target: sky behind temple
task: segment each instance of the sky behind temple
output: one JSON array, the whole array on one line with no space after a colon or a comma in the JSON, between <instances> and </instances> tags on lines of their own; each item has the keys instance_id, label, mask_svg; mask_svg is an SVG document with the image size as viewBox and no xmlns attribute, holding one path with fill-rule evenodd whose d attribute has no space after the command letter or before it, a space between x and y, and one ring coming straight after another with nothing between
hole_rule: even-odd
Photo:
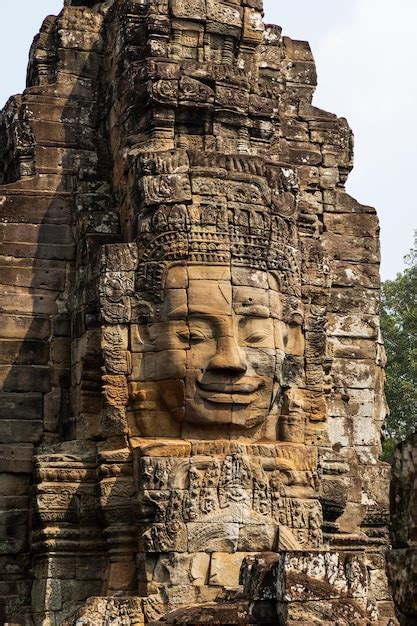
<instances>
[{"instance_id":1,"label":"sky behind temple","mask_svg":"<svg viewBox=\"0 0 417 626\"><path fill-rule=\"evenodd\" d=\"M381 220L382 236L382 278L392 278L404 268L403 257L412 246L414 231L417 227L417 202L414 198L413 180L417 173L417 125L414 119L417 113L417 82L415 78L417 63L417 40L414 27L417 22L417 0L397 0L395 7L391 0L264 0L266 22L280 24L285 34L293 38L309 40L318 66L319 84L314 101L315 105L347 118L355 134L355 168L348 179L347 190L363 203L376 206ZM62 8L63 0L4 0L0 9L0 108L10 95L21 92L24 88L28 51L33 38L47 14L56 14Z\"/></svg>"}]
</instances>

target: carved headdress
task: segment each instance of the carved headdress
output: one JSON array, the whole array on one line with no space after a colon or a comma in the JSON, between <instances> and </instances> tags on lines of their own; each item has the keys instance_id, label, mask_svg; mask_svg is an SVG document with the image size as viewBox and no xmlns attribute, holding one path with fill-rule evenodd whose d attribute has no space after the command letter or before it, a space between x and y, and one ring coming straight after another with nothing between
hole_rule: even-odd
<instances>
[{"instance_id":1,"label":"carved headdress","mask_svg":"<svg viewBox=\"0 0 417 626\"><path fill-rule=\"evenodd\" d=\"M284 292L299 296L299 249L296 223L297 217L297 186L294 170L266 162L262 159L244 155L223 155L216 153L200 153L177 150L172 152L141 155L136 161L137 217L137 241L139 253L139 269L137 289L153 290L162 284L165 271L169 266L183 262L197 264L227 264L275 272Z\"/></svg>"}]
</instances>

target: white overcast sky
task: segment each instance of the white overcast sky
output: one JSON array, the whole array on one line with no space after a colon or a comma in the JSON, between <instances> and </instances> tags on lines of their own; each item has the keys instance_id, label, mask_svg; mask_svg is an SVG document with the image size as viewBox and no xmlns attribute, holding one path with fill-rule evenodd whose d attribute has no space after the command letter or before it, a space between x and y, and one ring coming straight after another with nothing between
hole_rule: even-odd
<instances>
[{"instance_id":1,"label":"white overcast sky","mask_svg":"<svg viewBox=\"0 0 417 626\"><path fill-rule=\"evenodd\" d=\"M318 66L319 85L314 101L316 105L347 118L355 134L355 167L348 181L348 191L363 203L376 206L381 220L383 257L382 278L391 278L404 267L403 258L412 245L414 231L417 227L417 210L412 181L417 177L417 74L417 0L326 0L264 0L265 21L282 25L285 34L293 38L309 40ZM0 108L10 95L21 91L24 87L27 56L32 39L46 15L59 12L64 0L3 0L0 10Z\"/></svg>"}]
</instances>

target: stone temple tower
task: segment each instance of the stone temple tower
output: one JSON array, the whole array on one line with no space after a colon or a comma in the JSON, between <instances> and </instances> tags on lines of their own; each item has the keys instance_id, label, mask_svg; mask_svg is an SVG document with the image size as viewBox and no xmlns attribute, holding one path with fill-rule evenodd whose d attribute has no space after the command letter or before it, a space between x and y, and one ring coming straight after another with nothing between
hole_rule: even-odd
<instances>
[{"instance_id":1,"label":"stone temple tower","mask_svg":"<svg viewBox=\"0 0 417 626\"><path fill-rule=\"evenodd\" d=\"M31 49L26 91L10 99L0 116L0 335L1 339L0 478L0 621L14 625L147 624L396 624L384 567L387 544L389 467L380 461L380 429L386 411L383 390L384 352L379 333L379 229L375 211L351 198L343 188L352 166L352 134L346 121L312 105L317 70L308 44L282 36L280 27L263 24L262 0L123 0L84 2L68 1L59 16L47 16Z\"/></svg>"}]
</instances>

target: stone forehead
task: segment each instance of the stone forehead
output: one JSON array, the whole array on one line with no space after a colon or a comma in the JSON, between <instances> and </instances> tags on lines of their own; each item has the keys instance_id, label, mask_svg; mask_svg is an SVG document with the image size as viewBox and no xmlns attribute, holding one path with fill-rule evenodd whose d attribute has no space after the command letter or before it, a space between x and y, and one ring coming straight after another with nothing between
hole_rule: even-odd
<instances>
[{"instance_id":1,"label":"stone forehead","mask_svg":"<svg viewBox=\"0 0 417 626\"><path fill-rule=\"evenodd\" d=\"M232 285L231 276L226 267L218 266L213 267L202 265L198 266L189 266L173 267L167 271L161 312L162 318L175 312L184 315L193 308L204 306L207 310L211 309L220 314L229 314L233 310L236 314L245 315L257 315L263 317L268 316L271 302L269 291L261 286L241 285ZM263 284L267 284L267 272L263 272L265 275ZM186 270L191 270L189 274Z\"/></svg>"}]
</instances>

